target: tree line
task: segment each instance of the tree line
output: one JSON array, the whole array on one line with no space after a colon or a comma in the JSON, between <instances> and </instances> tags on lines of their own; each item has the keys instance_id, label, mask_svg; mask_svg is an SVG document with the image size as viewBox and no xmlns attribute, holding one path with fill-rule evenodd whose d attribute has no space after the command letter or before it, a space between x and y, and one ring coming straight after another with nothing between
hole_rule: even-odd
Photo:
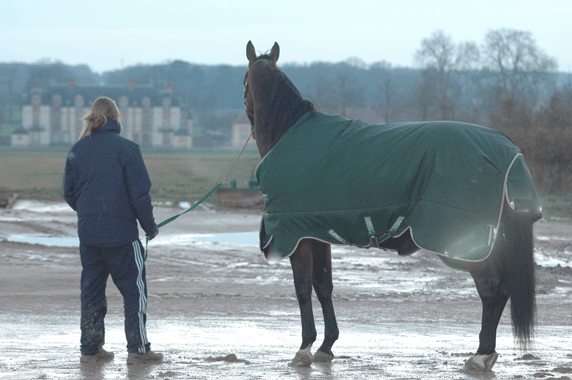
<instances>
[{"instance_id":1,"label":"tree line","mask_svg":"<svg viewBox=\"0 0 572 380\"><path fill-rule=\"evenodd\" d=\"M530 32L506 29L488 31L480 44L472 41L457 43L443 31L436 31L422 41L414 54L415 67L398 67L385 60L369 64L356 57L338 63L316 62L308 64L287 63L280 66L305 97L313 101L318 109L351 117L356 109L369 108L381 122L454 120L486 125L503 131L521 147L541 192L572 192L572 155L568 153L572 143L572 74L558 71L556 60L541 49ZM60 83L74 80L77 85L126 85L130 82L160 86L171 84L173 95L182 107L191 110L202 127L219 134L228 129L230 120L242 107L244 75L247 66L215 65L202 65L176 60L165 64L149 65L141 64L98 74L85 65L70 66L59 62L40 62L32 64L0 64L0 124L13 121L12 109L21 105L22 96L34 86L49 87L51 83Z\"/></svg>"}]
</instances>

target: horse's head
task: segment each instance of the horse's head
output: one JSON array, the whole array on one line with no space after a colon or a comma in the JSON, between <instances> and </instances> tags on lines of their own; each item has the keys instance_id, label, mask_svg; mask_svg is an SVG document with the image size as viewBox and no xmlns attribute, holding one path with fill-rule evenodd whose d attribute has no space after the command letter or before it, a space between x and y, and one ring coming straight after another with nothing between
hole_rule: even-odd
<instances>
[{"instance_id":1,"label":"horse's head","mask_svg":"<svg viewBox=\"0 0 572 380\"><path fill-rule=\"evenodd\" d=\"M305 112L313 110L313 106L310 102L303 99L296 88L278 67L276 63L279 57L280 48L276 42L268 54L257 55L253 45L249 40L246 52L248 63L248 69L244 78L245 93L244 98L244 108L251 123L253 135L262 158L266 155L284 134Z\"/></svg>"}]
</instances>

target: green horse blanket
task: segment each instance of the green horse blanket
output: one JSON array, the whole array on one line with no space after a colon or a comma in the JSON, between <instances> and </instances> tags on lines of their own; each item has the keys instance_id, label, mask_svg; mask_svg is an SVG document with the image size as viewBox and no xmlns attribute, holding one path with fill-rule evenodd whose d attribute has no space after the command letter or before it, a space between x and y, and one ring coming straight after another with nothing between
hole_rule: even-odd
<instances>
[{"instance_id":1,"label":"green horse blanket","mask_svg":"<svg viewBox=\"0 0 572 380\"><path fill-rule=\"evenodd\" d=\"M528 169L519 148L505 135L490 128L459 122L400 123L371 125L339 116L309 111L286 133L258 165L256 173L265 204L265 209L260 232L261 248L268 259L287 257L293 253L301 239L310 238L333 244L352 245L362 247L380 247L385 240L398 237L407 231L418 247L438 254L447 264L461 268L457 260L480 261L490 254L499 226L504 198L512 208L532 213L533 218L541 218L541 207Z\"/></svg>"}]
</instances>

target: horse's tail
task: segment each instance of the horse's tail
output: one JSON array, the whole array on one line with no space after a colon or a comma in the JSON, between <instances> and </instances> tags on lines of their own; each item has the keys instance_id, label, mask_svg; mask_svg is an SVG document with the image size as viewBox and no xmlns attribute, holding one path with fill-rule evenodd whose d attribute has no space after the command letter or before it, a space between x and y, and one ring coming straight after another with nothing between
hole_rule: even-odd
<instances>
[{"instance_id":1,"label":"horse's tail","mask_svg":"<svg viewBox=\"0 0 572 380\"><path fill-rule=\"evenodd\" d=\"M506 239L505 244L500 245L504 247L503 262L503 274L509 291L511 303L511 315L514 338L520 349L525 350L529 347L532 339L535 321L535 265L533 253L533 238L532 227L533 221L527 213L513 210L505 203L504 219L501 238Z\"/></svg>"}]
</instances>

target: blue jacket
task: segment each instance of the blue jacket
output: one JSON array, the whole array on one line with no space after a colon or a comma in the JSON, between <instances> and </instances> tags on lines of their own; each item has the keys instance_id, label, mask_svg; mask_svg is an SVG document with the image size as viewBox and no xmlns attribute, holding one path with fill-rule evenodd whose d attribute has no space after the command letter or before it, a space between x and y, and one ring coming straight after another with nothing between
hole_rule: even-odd
<instances>
[{"instance_id":1,"label":"blue jacket","mask_svg":"<svg viewBox=\"0 0 572 380\"><path fill-rule=\"evenodd\" d=\"M78 234L81 245L99 247L115 247L130 243L138 239L137 219L147 235L152 236L157 228L154 220L150 194L151 183L138 144L119 136L120 127L117 121L108 118L106 124L89 136L78 141L68 153L62 187L62 196L78 214Z\"/></svg>"}]
</instances>

